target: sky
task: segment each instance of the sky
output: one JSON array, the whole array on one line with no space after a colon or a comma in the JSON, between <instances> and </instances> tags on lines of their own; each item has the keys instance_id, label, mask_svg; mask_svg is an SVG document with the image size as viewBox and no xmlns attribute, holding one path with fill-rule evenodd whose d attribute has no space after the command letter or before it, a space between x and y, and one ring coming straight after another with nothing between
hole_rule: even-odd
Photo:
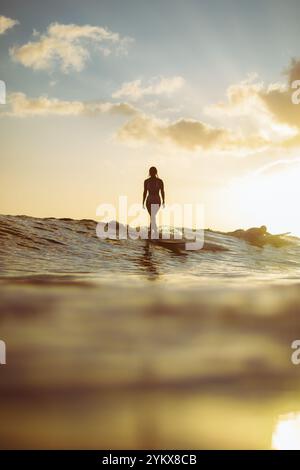
<instances>
[{"instance_id":1,"label":"sky","mask_svg":"<svg viewBox=\"0 0 300 470\"><path fill-rule=\"evenodd\" d=\"M272 232L291 232L300 235L300 221L295 208L300 196L300 106L292 103L292 83L300 77L299 45L300 41L299 19L300 5L299 0L255 0L250 2L245 0L85 0L56 0L47 3L36 0L0 0L0 79L6 83L6 104L0 104L0 213L50 217L96 218L97 207L103 203L118 204L119 195L127 195L129 204L142 202L143 182L150 166L155 165L165 184L167 204L188 203L204 205L205 227L223 230L266 224Z\"/></svg>"}]
</instances>

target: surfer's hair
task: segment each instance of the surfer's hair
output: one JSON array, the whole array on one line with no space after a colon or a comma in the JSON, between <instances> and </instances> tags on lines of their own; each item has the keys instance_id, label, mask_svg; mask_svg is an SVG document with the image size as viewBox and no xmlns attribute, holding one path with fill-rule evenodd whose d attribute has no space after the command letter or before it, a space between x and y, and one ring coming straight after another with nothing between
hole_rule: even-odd
<instances>
[{"instance_id":1,"label":"surfer's hair","mask_svg":"<svg viewBox=\"0 0 300 470\"><path fill-rule=\"evenodd\" d=\"M153 177L157 176L158 172L156 167L152 166L152 168L151 166L149 170L149 174L152 178Z\"/></svg>"}]
</instances>

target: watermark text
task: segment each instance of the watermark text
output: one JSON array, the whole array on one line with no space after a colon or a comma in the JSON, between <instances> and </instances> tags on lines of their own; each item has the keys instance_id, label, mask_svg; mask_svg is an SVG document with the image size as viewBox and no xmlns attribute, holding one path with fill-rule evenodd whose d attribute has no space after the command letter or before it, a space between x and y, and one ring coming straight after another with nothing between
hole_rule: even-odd
<instances>
[{"instance_id":1,"label":"watermark text","mask_svg":"<svg viewBox=\"0 0 300 470\"><path fill-rule=\"evenodd\" d=\"M4 341L2 340L0 340L0 365L5 365L6 363L6 345Z\"/></svg>"}]
</instances>

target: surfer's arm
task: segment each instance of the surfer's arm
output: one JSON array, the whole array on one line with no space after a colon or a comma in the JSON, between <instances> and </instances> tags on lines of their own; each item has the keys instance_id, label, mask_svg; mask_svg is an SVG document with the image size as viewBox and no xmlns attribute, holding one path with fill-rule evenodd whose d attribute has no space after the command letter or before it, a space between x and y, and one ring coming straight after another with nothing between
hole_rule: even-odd
<instances>
[{"instance_id":1,"label":"surfer's arm","mask_svg":"<svg viewBox=\"0 0 300 470\"><path fill-rule=\"evenodd\" d=\"M161 190L162 202L164 206L165 203L165 199L164 184L162 180L161 182L161 187L160 192Z\"/></svg>"},{"instance_id":2,"label":"surfer's arm","mask_svg":"<svg viewBox=\"0 0 300 470\"><path fill-rule=\"evenodd\" d=\"M148 193L147 188L147 184L145 179L144 184L143 199L143 208L144 206L147 195L147 191Z\"/></svg>"}]
</instances>

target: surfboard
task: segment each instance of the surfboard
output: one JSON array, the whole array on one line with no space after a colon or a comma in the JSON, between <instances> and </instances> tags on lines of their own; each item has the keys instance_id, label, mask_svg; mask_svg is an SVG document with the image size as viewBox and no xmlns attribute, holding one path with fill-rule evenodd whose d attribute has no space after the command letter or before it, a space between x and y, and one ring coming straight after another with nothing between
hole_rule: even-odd
<instances>
[{"instance_id":1,"label":"surfboard","mask_svg":"<svg viewBox=\"0 0 300 470\"><path fill-rule=\"evenodd\" d=\"M159 238L161 239L150 239L149 242L155 245L161 246L165 248L169 249L173 251L180 251L185 250L185 245L188 240L180 239L163 239Z\"/></svg>"},{"instance_id":2,"label":"surfboard","mask_svg":"<svg viewBox=\"0 0 300 470\"><path fill-rule=\"evenodd\" d=\"M283 238L279 238L287 234L282 234L280 235L266 235L268 236L264 237L264 241L263 245L271 245L274 247L281 247L286 246L291 244L291 241Z\"/></svg>"},{"instance_id":3,"label":"surfboard","mask_svg":"<svg viewBox=\"0 0 300 470\"><path fill-rule=\"evenodd\" d=\"M164 247L173 251L179 251L186 250L186 243L192 243L193 241L194 240L182 239L160 239L147 240L152 244ZM228 251L228 249L220 245L219 245L212 243L205 242L202 248L196 251Z\"/></svg>"}]
</instances>

